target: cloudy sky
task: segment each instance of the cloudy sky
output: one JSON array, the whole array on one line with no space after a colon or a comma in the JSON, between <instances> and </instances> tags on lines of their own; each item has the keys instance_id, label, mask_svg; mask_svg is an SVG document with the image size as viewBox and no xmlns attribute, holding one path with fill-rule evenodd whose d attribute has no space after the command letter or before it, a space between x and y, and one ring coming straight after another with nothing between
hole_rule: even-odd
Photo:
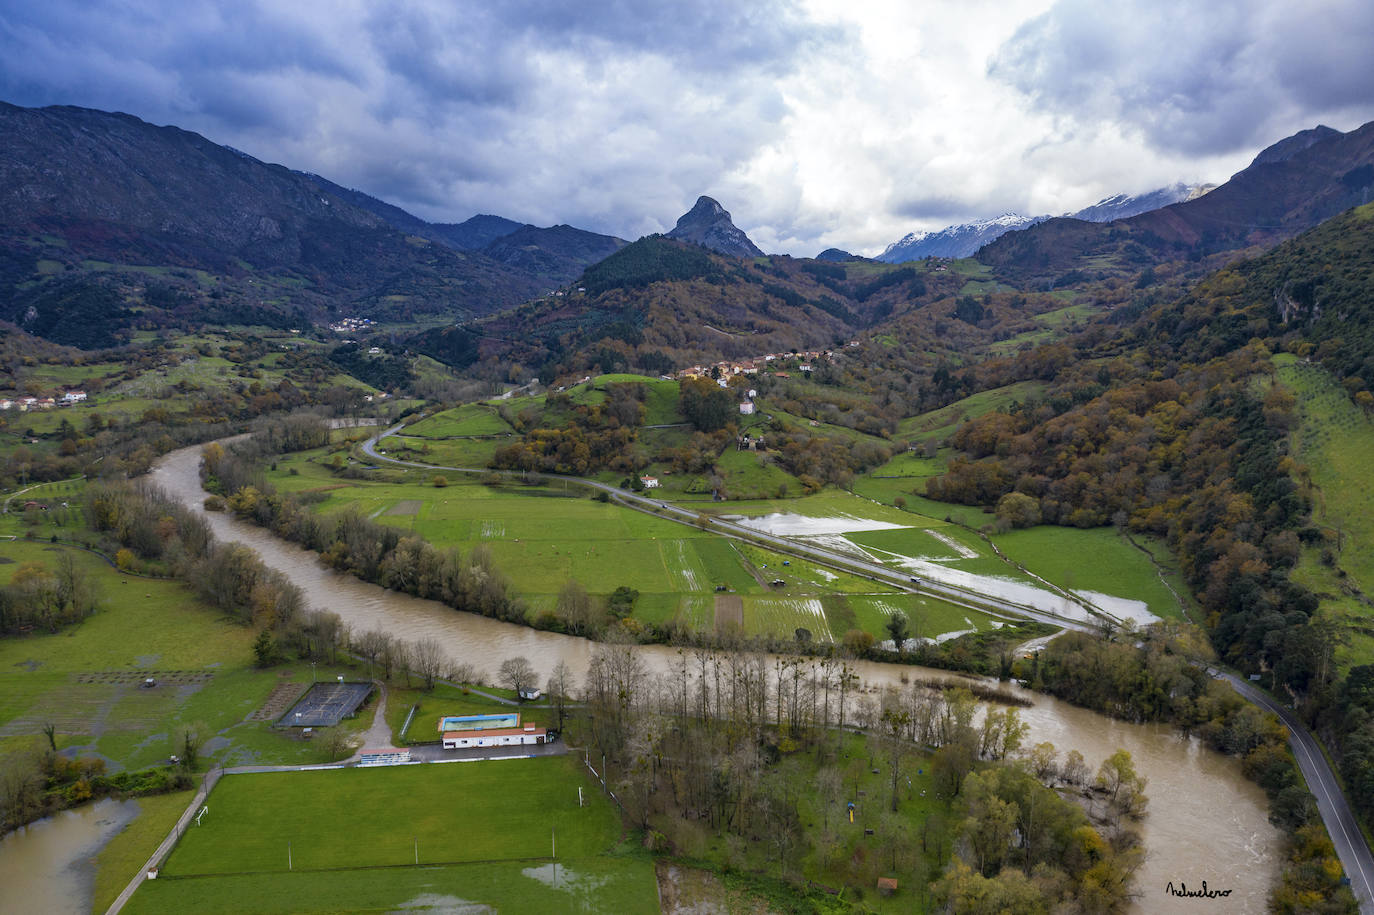
<instances>
[{"instance_id":1,"label":"cloudy sky","mask_svg":"<svg viewBox=\"0 0 1374 915\"><path fill-rule=\"evenodd\" d=\"M1269 143L1319 122L1346 131L1374 118L1374 5L1365 0L1116 0L797 0L681 0L669 3L467 0L0 0L0 99L22 105L70 104L129 112L157 124L176 124L270 161L314 172L395 203L431 221L460 221L480 211L547 226L562 222L628 238L668 229L701 193L715 196L764 250L810 256L831 245L871 255L907 232L1011 212L1032 214L1069 212L1117 192L1137 193L1177 181L1224 181Z\"/></svg>"}]
</instances>

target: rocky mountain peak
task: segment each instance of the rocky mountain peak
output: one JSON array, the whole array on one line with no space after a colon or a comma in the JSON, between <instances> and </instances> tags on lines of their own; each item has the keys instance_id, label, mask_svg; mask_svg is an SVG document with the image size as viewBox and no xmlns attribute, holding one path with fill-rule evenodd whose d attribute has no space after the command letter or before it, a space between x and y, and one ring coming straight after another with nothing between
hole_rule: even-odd
<instances>
[{"instance_id":1,"label":"rocky mountain peak","mask_svg":"<svg viewBox=\"0 0 1374 915\"><path fill-rule=\"evenodd\" d=\"M679 218L673 230L667 233L669 237L702 245L721 254L738 257L760 257L764 253L749 239L745 233L734 225L728 212L713 198L704 195L699 197L692 209Z\"/></svg>"}]
</instances>

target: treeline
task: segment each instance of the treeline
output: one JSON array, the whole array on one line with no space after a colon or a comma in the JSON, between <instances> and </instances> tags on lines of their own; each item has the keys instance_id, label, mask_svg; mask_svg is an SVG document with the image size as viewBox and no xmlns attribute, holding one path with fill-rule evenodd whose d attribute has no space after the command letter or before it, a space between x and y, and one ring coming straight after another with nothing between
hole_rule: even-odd
<instances>
[{"instance_id":1,"label":"treeline","mask_svg":"<svg viewBox=\"0 0 1374 915\"><path fill-rule=\"evenodd\" d=\"M143 770L107 773L104 759L97 757L71 759L57 753L54 738L49 734L49 744L41 748L13 754L5 758L5 767L0 777L0 837L14 829L85 802L111 796L123 798L153 795L190 788L194 782L186 767L160 766Z\"/></svg>"},{"instance_id":2,"label":"treeline","mask_svg":"<svg viewBox=\"0 0 1374 915\"><path fill-rule=\"evenodd\" d=\"M78 622L96 612L100 602L100 596L91 582L78 571L71 553L65 550L58 552L53 570L40 561L22 562L14 571L8 584L0 587L0 635L24 632L37 628L53 634L65 626Z\"/></svg>"},{"instance_id":3,"label":"treeline","mask_svg":"<svg viewBox=\"0 0 1374 915\"><path fill-rule=\"evenodd\" d=\"M1211 652L1200 630L1177 624L1156 624L1129 636L1134 644L1110 641L1083 633L1067 632L1047 644L1022 670L1033 686L1073 703L1125 720L1166 722L1195 735L1217 751L1240 758L1245 775L1265 790L1270 806L1269 820L1285 834L1287 857L1281 880L1270 897L1273 911L1351 913L1357 910L1354 898L1341 881L1342 867L1322 824L1317 807L1288 748L1288 730L1274 717L1245 700L1229 685L1208 675L1204 665ZM1357 804L1364 795L1351 783L1351 794Z\"/></svg>"},{"instance_id":4,"label":"treeline","mask_svg":"<svg viewBox=\"0 0 1374 915\"><path fill-rule=\"evenodd\" d=\"M464 556L455 548L439 550L423 540L350 511L326 518L315 514L299 495L280 493L264 481L258 468L260 459L278 453L267 444L271 436L256 437L230 451L213 442L203 453L202 474L206 489L224 497L228 507L238 515L272 530L275 534L317 552L333 567L389 588L447 604L455 609L524 624L527 613L525 605L513 594L505 576L494 565L488 550L478 547Z\"/></svg>"},{"instance_id":5,"label":"treeline","mask_svg":"<svg viewBox=\"0 0 1374 915\"><path fill-rule=\"evenodd\" d=\"M254 649L258 665L266 667L285 656L336 662L342 653L354 651L371 665L378 665L389 680L395 673L418 678L430 688L438 678L455 675L469 682L480 675L456 665L432 638L411 643L378 631L352 633L337 614L308 606L303 591L279 572L266 566L251 549L238 543L216 543L204 519L155 488L147 485L92 483L84 495L87 522L100 538L91 545L105 552L128 551L143 569L173 576L185 583L204 603L240 623L260 630ZM381 567L383 584L438 599L434 593L422 593L432 580L441 582L441 589L461 579L467 582L468 595L495 608L502 604L505 584L484 554L469 558L465 573L451 566L455 556L436 557L432 550L413 549L415 538L407 538ZM341 547L333 556L339 568L350 570L355 555ZM347 542L364 554L366 537L355 530L344 535ZM472 586L474 578L491 579L490 583Z\"/></svg>"},{"instance_id":6,"label":"treeline","mask_svg":"<svg viewBox=\"0 0 1374 915\"><path fill-rule=\"evenodd\" d=\"M607 468L623 472L638 470L634 446L645 415L646 387L637 383L617 383L605 385L606 401L599 404L576 404L566 393L552 393L547 396L542 416L528 410L511 419L512 425L523 434L520 441L497 449L492 459L492 466L501 469L581 475ZM550 424L560 418L564 420L560 428Z\"/></svg>"},{"instance_id":7,"label":"treeline","mask_svg":"<svg viewBox=\"0 0 1374 915\"><path fill-rule=\"evenodd\" d=\"M304 648L310 645L322 612L307 608L303 593L282 574L265 566L252 550L239 544L216 543L206 521L154 486L125 483L91 483L83 494L85 522L99 537L96 547L112 555L126 550L133 555L124 560L125 566L172 575L185 583L202 601L244 624L255 624L277 630L282 641Z\"/></svg>"},{"instance_id":8,"label":"treeline","mask_svg":"<svg viewBox=\"0 0 1374 915\"><path fill-rule=\"evenodd\" d=\"M711 844L727 848L726 870L768 867L798 888L808 878L843 880L857 899L880 876L899 875L901 884L919 898L966 912L991 895L1016 899L1009 911L1117 911L1129 902L1131 876L1142 858L1131 823L1145 808L1144 784L1124 750L1104 762L1095 780L1081 754L1070 752L1061 766L1054 746L1023 747L1026 730L1015 707L978 714L978 703L966 688L938 689L919 683L877 694L862 688L853 666L843 658L719 651L703 644L680 649L668 673L652 678L630 645L598 645L584 685L585 714L580 723L628 817L657 849L702 858ZM860 777L873 769L883 773L881 796L861 801L872 842L841 826ZM918 766L931 768L938 799L936 808L916 824L902 808L913 799L907 776ZM1092 825L1082 807L1053 790L1059 783L1088 792L1105 832ZM855 753L846 728L866 731L864 750ZM915 758L922 748L934 748L929 760Z\"/></svg>"}]
</instances>

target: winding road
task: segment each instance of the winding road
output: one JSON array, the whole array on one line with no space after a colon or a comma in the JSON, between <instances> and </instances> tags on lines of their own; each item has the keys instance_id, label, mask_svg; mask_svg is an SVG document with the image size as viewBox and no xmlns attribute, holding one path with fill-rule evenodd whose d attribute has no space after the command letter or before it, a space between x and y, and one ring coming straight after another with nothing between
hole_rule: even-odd
<instances>
[{"instance_id":1,"label":"winding road","mask_svg":"<svg viewBox=\"0 0 1374 915\"><path fill-rule=\"evenodd\" d=\"M1374 860L1353 812L1337 778L1316 740L1292 711L1279 703L1271 696L1236 675L1209 668L1209 672L1224 679L1243 697L1252 703L1278 716L1288 729L1291 749L1309 788L1316 800L1318 809L1348 878L1363 915L1374 915Z\"/></svg>"},{"instance_id":2,"label":"winding road","mask_svg":"<svg viewBox=\"0 0 1374 915\"><path fill-rule=\"evenodd\" d=\"M582 477L557 477L607 494L618 503L694 527L705 525L724 536L766 544L772 549L912 592L926 592L953 603L1005 617L1026 618L1080 631L1093 631L1093 625L945 583L914 579L885 567L830 550L769 534L723 519L703 515L675 505ZM1374 860L1342 788L1315 738L1291 710L1239 677L1213 668L1209 672L1226 680L1244 699L1278 716L1288 730L1292 751L1317 805L1363 915L1374 915ZM398 424L365 441L360 449L372 459L419 468L483 474L492 472L490 468L470 468L428 464L390 457L376 450L377 443L405 427Z\"/></svg>"}]
</instances>

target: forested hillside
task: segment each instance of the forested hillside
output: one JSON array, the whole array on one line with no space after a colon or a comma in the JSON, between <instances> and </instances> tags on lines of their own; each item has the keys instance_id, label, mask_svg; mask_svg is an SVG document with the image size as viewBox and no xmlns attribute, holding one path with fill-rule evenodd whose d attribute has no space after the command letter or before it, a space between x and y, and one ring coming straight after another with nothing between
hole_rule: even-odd
<instances>
[{"instance_id":1,"label":"forested hillside","mask_svg":"<svg viewBox=\"0 0 1374 915\"><path fill-rule=\"evenodd\" d=\"M1341 753L1347 779L1362 785L1374 777L1374 725L1362 687L1371 670L1358 662L1343 681L1339 661L1340 627L1320 610L1321 599L1288 576L1305 551L1324 549L1334 534L1315 526L1310 515L1315 493L1291 453L1289 434L1298 427L1293 395L1275 380L1273 352L1285 350L1318 360L1341 379L1348 395L1367 408L1374 402L1368 388L1374 352L1369 313L1374 294L1374 206L1355 209L1258 257L1215 273L1177 301L1149 307L1119 333L1107 337L1098 329L1077 336L1041 399L969 420L949 439L958 452L944 473L928 481L926 493L935 498L997 507L1000 523L1014 526L1041 522L1093 526L1107 523L1168 538L1206 614L1205 623L1226 662L1272 679L1275 689L1294 695L1311 720L1340 721L1327 732ZM1374 793L1357 791L1365 817L1374 814ZM1029 375L1034 353L1013 360Z\"/></svg>"}]
</instances>

